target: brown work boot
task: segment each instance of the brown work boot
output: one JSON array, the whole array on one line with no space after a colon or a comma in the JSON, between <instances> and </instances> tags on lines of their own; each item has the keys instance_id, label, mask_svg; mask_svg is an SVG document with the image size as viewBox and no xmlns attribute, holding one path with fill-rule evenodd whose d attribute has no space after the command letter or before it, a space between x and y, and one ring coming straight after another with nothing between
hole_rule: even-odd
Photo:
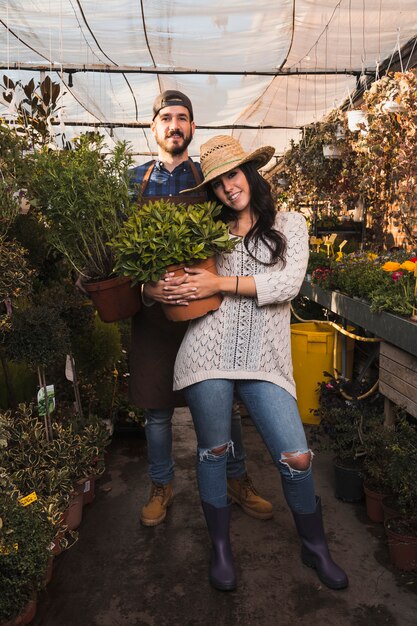
<instances>
[{"instance_id":1,"label":"brown work boot","mask_svg":"<svg viewBox=\"0 0 417 626\"><path fill-rule=\"evenodd\" d=\"M247 514L258 519L270 519L273 515L273 509L272 504L260 496L253 485L251 480L247 474L245 474L238 478L228 478L227 482L229 498L234 502L240 505Z\"/></svg>"},{"instance_id":2,"label":"brown work boot","mask_svg":"<svg viewBox=\"0 0 417 626\"><path fill-rule=\"evenodd\" d=\"M142 509L140 519L142 524L146 526L156 526L164 520L166 516L167 509L171 504L174 496L171 482L167 485L152 482L150 497L148 502Z\"/></svg>"}]
</instances>

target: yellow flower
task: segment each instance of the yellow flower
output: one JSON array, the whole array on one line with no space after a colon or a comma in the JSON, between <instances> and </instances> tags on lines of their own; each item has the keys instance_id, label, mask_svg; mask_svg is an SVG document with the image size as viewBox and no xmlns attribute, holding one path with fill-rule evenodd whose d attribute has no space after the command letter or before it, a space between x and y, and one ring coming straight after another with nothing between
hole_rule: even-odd
<instances>
[{"instance_id":1,"label":"yellow flower","mask_svg":"<svg viewBox=\"0 0 417 626\"><path fill-rule=\"evenodd\" d=\"M417 264L411 261L409 261L407 260L401 264L400 268L410 272L414 272L415 269Z\"/></svg>"},{"instance_id":2,"label":"yellow flower","mask_svg":"<svg viewBox=\"0 0 417 626\"><path fill-rule=\"evenodd\" d=\"M373 260L377 258L378 256L377 254L370 252L368 252L367 255L370 260Z\"/></svg>"},{"instance_id":3,"label":"yellow flower","mask_svg":"<svg viewBox=\"0 0 417 626\"><path fill-rule=\"evenodd\" d=\"M396 262L388 261L383 265L381 269L387 272L390 272L398 270L401 266L400 263Z\"/></svg>"}]
</instances>

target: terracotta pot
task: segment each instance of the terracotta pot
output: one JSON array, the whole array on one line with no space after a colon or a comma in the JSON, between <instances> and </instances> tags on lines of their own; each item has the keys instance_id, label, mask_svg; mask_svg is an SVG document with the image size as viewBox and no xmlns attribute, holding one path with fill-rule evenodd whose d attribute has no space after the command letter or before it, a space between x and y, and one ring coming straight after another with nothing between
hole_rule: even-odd
<instances>
[{"instance_id":1,"label":"terracotta pot","mask_svg":"<svg viewBox=\"0 0 417 626\"><path fill-rule=\"evenodd\" d=\"M63 512L64 523L69 530L76 530L79 526L81 522L82 518L83 500L83 493L74 493L70 501L67 509Z\"/></svg>"},{"instance_id":2,"label":"terracotta pot","mask_svg":"<svg viewBox=\"0 0 417 626\"><path fill-rule=\"evenodd\" d=\"M171 321L186 321L204 316L208 312L216 310L220 307L222 300L222 295L218 293L210 297L190 302L188 306L170 305L163 304L162 307L166 317ZM211 258L194 262L192 267L204 269L216 275L217 273L215 258ZM188 267L187 263L168 267L166 271L173 272L175 276L182 276L185 274L184 267Z\"/></svg>"},{"instance_id":3,"label":"terracotta pot","mask_svg":"<svg viewBox=\"0 0 417 626\"><path fill-rule=\"evenodd\" d=\"M76 489L77 493L81 493L83 500L83 506L90 503L94 500L95 495L95 491L96 475L91 475L82 479L77 482Z\"/></svg>"},{"instance_id":4,"label":"terracotta pot","mask_svg":"<svg viewBox=\"0 0 417 626\"><path fill-rule=\"evenodd\" d=\"M53 572L53 564L54 558L52 555L48 557L47 566L45 576L45 587L51 581Z\"/></svg>"},{"instance_id":5,"label":"terracotta pot","mask_svg":"<svg viewBox=\"0 0 417 626\"><path fill-rule=\"evenodd\" d=\"M364 496L363 485L363 475L361 469L341 465L340 463L335 461L334 463L335 483L335 497L346 502L357 502L362 500Z\"/></svg>"},{"instance_id":6,"label":"terracotta pot","mask_svg":"<svg viewBox=\"0 0 417 626\"><path fill-rule=\"evenodd\" d=\"M417 571L417 536L415 535L400 534L401 529L399 521L401 518L391 518L385 521L384 526L387 537L390 557L392 564L398 569L406 571Z\"/></svg>"},{"instance_id":7,"label":"terracotta pot","mask_svg":"<svg viewBox=\"0 0 417 626\"><path fill-rule=\"evenodd\" d=\"M366 509L368 517L372 521L378 523L384 522L384 512L382 506L382 501L388 494L375 491L365 484L363 486L365 494L366 500Z\"/></svg>"},{"instance_id":8,"label":"terracotta pot","mask_svg":"<svg viewBox=\"0 0 417 626\"><path fill-rule=\"evenodd\" d=\"M107 322L114 322L131 317L139 311L141 304L140 287L137 285L132 287L130 278L126 277L116 277L107 280L89 283L83 283L83 286L90 296L95 306L102 321Z\"/></svg>"},{"instance_id":9,"label":"terracotta pot","mask_svg":"<svg viewBox=\"0 0 417 626\"><path fill-rule=\"evenodd\" d=\"M385 496L382 500L381 506L382 506L384 517L384 521L393 518L398 517L401 515L395 505L395 499L391 496Z\"/></svg>"}]
</instances>

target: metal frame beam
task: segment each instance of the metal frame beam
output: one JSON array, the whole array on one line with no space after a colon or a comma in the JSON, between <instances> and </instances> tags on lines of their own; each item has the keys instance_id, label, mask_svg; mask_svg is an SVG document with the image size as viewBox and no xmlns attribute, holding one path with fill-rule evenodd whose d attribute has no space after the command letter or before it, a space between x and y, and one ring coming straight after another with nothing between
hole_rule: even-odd
<instances>
[{"instance_id":1,"label":"metal frame beam","mask_svg":"<svg viewBox=\"0 0 417 626\"><path fill-rule=\"evenodd\" d=\"M202 75L220 75L243 76L269 76L330 75L352 75L357 77L365 74L371 76L375 74L375 69L323 69L310 70L306 69L279 69L272 71L232 71L165 68L130 66L125 66L98 64L68 64L62 65L54 63L48 64L24 63L17 62L6 64L0 64L0 69L8 71L14 70L21 71L25 70L34 71L55 72L72 74L80 72L98 72L102 73L145 74Z\"/></svg>"}]
</instances>

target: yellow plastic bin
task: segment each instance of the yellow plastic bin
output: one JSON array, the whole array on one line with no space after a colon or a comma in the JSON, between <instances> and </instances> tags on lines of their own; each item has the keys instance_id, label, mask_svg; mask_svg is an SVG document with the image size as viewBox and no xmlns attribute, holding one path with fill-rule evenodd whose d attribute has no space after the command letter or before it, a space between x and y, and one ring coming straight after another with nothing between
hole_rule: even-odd
<instances>
[{"instance_id":1,"label":"yellow plastic bin","mask_svg":"<svg viewBox=\"0 0 417 626\"><path fill-rule=\"evenodd\" d=\"M322 372L333 373L333 355L336 332L338 335L336 347L337 355L337 371L342 372L342 335L329 325L312 322L296 323L291 325L291 337L293 368L293 372L296 385L298 405L303 424L318 424L319 420L310 410L319 408L318 384L326 379ZM353 363L354 340L346 336L347 346L347 368L346 375L349 379L352 375Z\"/></svg>"}]
</instances>

